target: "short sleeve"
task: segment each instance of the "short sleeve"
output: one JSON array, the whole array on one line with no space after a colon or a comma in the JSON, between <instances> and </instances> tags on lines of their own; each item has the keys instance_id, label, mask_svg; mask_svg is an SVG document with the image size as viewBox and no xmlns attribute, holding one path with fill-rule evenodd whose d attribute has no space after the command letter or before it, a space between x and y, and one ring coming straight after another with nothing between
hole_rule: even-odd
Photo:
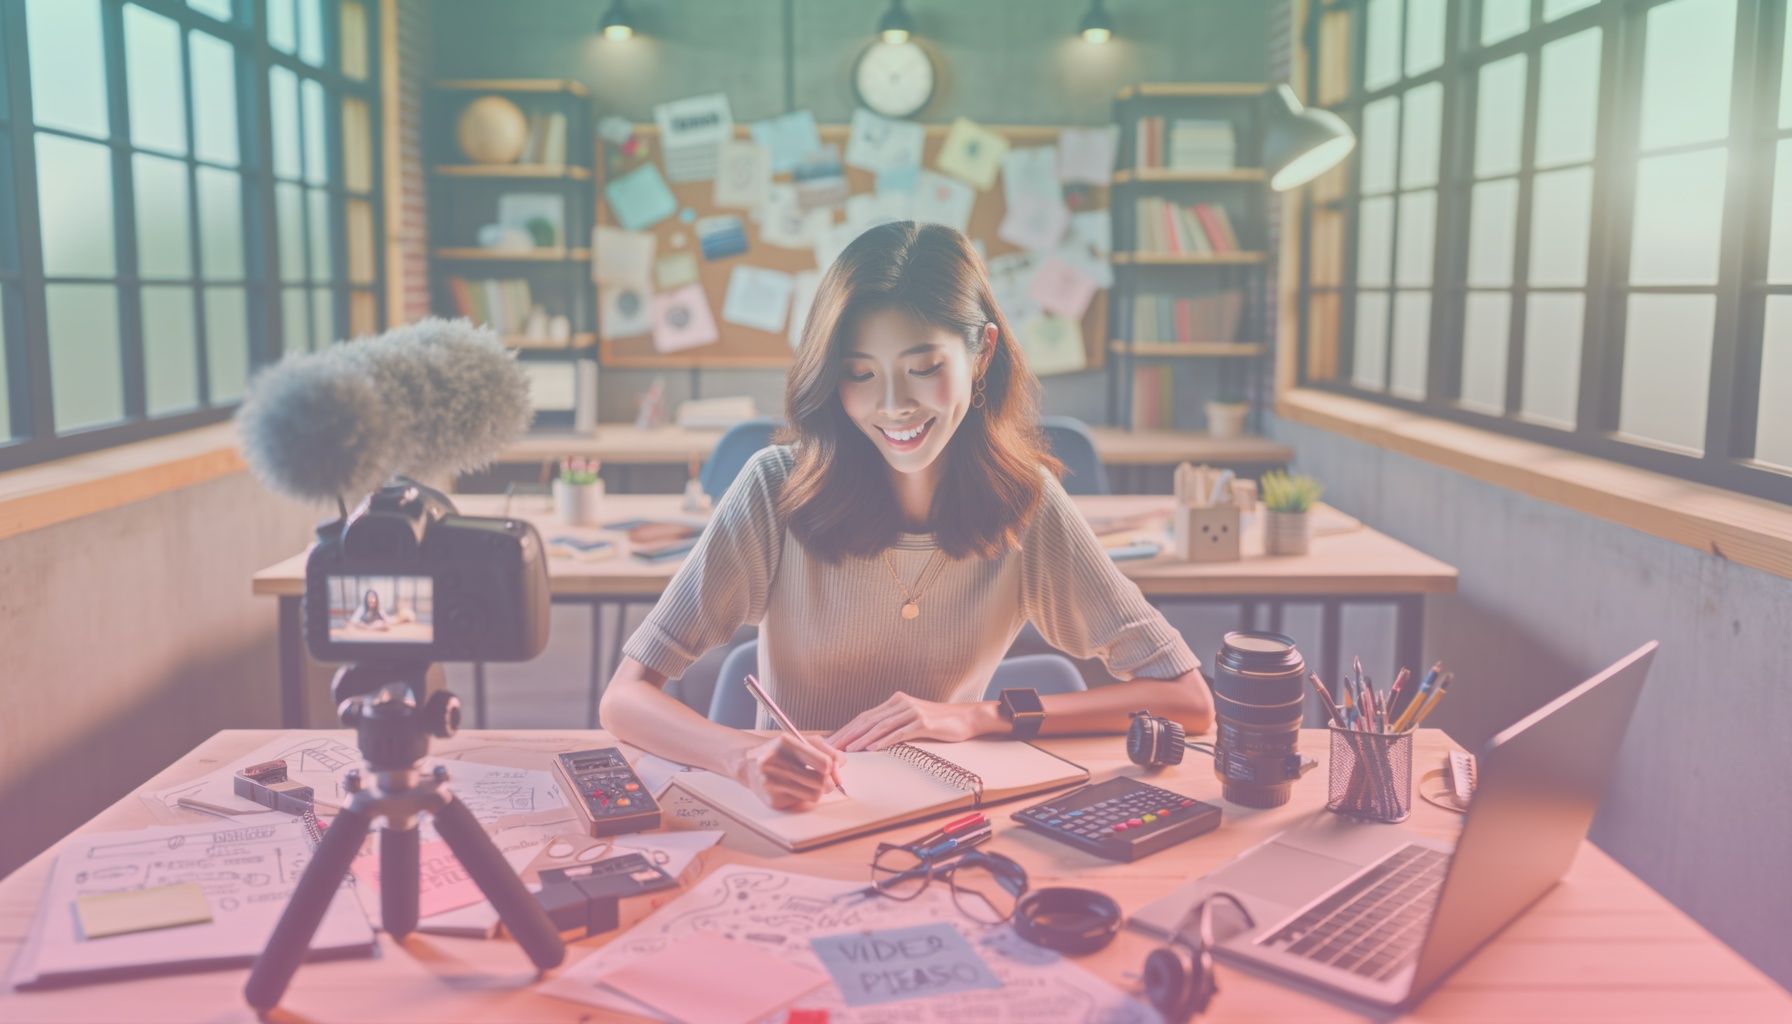
<instances>
[{"instance_id":1,"label":"short sleeve","mask_svg":"<svg viewBox=\"0 0 1792 1024\"><path fill-rule=\"evenodd\" d=\"M1122 574L1060 483L1048 474L1045 493L1022 545L1021 598L1023 612L1050 644L1077 658L1098 657L1117 678L1173 679L1200 667L1200 663L1178 631L1146 599L1135 583Z\"/></svg>"},{"instance_id":2,"label":"short sleeve","mask_svg":"<svg viewBox=\"0 0 1792 1024\"><path fill-rule=\"evenodd\" d=\"M622 653L670 679L679 677L704 653L730 640L740 625L762 621L781 554L785 528L777 514L779 494L794 458L787 447L773 446L761 450L748 461L718 503L703 534L644 622L627 640Z\"/></svg>"}]
</instances>

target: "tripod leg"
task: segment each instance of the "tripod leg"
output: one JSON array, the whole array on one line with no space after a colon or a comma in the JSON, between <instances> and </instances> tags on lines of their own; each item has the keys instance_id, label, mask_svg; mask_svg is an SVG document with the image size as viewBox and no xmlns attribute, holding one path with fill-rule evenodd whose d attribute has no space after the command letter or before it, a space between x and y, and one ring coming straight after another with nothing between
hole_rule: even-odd
<instances>
[{"instance_id":1,"label":"tripod leg","mask_svg":"<svg viewBox=\"0 0 1792 1024\"><path fill-rule=\"evenodd\" d=\"M414 822L409 828L382 827L380 834L380 884L382 925L385 931L396 939L402 939L416 928L419 914L419 834Z\"/></svg>"},{"instance_id":2,"label":"tripod leg","mask_svg":"<svg viewBox=\"0 0 1792 1024\"><path fill-rule=\"evenodd\" d=\"M302 876L267 943L252 967L245 989L246 1000L254 1009L264 1012L276 1006L307 951L312 938L370 829L371 816L350 806L342 809L329 827Z\"/></svg>"},{"instance_id":3,"label":"tripod leg","mask_svg":"<svg viewBox=\"0 0 1792 1024\"><path fill-rule=\"evenodd\" d=\"M557 931L541 906L528 891L472 813L458 800L449 795L446 802L435 811L435 826L466 870L497 911L501 920L539 969L547 970L561 963L564 957L564 945Z\"/></svg>"}]
</instances>

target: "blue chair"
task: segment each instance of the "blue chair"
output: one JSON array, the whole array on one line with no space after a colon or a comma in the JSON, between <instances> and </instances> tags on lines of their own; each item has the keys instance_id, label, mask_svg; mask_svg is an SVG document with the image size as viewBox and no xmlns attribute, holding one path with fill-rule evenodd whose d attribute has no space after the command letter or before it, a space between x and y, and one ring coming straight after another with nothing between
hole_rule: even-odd
<instances>
[{"instance_id":1,"label":"blue chair","mask_svg":"<svg viewBox=\"0 0 1792 1024\"><path fill-rule=\"evenodd\" d=\"M1064 464L1066 472L1062 482L1067 492L1073 495L1103 495L1111 493L1108 477L1096 450L1093 437L1088 428L1081 420L1066 416L1042 416L1040 422L1053 455Z\"/></svg>"},{"instance_id":2,"label":"blue chair","mask_svg":"<svg viewBox=\"0 0 1792 1024\"><path fill-rule=\"evenodd\" d=\"M1042 694L1086 691L1086 683L1073 661L1061 654L1035 654L1008 658L999 664L986 690L984 699L996 699L1004 688L1032 688ZM750 729L755 727L757 717L755 703L741 681L744 676L757 671L757 640L735 646L723 661L712 697L708 715L710 720L736 728Z\"/></svg>"},{"instance_id":3,"label":"blue chair","mask_svg":"<svg viewBox=\"0 0 1792 1024\"><path fill-rule=\"evenodd\" d=\"M753 455L770 444L774 432L779 425L779 421L770 417L756 417L736 424L728 429L719 440L714 450L699 472L699 481L712 502L718 501Z\"/></svg>"}]
</instances>

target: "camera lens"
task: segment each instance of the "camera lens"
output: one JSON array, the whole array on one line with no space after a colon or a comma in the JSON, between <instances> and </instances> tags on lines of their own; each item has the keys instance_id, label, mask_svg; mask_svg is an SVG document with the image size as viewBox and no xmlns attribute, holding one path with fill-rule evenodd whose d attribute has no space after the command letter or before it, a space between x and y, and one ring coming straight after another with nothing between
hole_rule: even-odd
<instances>
[{"instance_id":1,"label":"camera lens","mask_svg":"<svg viewBox=\"0 0 1792 1024\"><path fill-rule=\"evenodd\" d=\"M1243 806L1265 808L1283 805L1290 798L1292 781L1299 776L1298 733L1303 713L1305 664L1292 639L1278 633L1235 631L1224 636L1211 681L1216 703L1215 773L1222 782L1224 799Z\"/></svg>"}]
</instances>

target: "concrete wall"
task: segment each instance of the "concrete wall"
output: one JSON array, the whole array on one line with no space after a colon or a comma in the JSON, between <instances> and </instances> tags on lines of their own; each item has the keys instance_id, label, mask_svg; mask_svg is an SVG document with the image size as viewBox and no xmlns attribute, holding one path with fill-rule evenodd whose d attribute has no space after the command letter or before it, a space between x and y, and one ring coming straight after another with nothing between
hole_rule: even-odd
<instances>
[{"instance_id":1,"label":"concrete wall","mask_svg":"<svg viewBox=\"0 0 1792 1024\"><path fill-rule=\"evenodd\" d=\"M1617 779L1593 826L1594 841L1779 982L1792 988L1792 948L1785 923L1792 918L1792 887L1785 882L1792 837L1786 790L1792 775L1792 699L1792 582L1435 466L1312 428L1277 421L1271 434L1295 446L1298 467L1325 482L1326 500L1460 569L1459 594L1429 603L1425 650L1447 660L1458 676L1447 701L1429 721L1471 747L1647 640L1662 643L1623 746Z\"/></svg>"},{"instance_id":2,"label":"concrete wall","mask_svg":"<svg viewBox=\"0 0 1792 1024\"><path fill-rule=\"evenodd\" d=\"M313 515L301 506L273 496L245 472L0 542L0 684L6 695L0 730L0 871L3 876L221 728L278 726L274 602L250 595L251 574L308 543Z\"/></svg>"}]
</instances>

